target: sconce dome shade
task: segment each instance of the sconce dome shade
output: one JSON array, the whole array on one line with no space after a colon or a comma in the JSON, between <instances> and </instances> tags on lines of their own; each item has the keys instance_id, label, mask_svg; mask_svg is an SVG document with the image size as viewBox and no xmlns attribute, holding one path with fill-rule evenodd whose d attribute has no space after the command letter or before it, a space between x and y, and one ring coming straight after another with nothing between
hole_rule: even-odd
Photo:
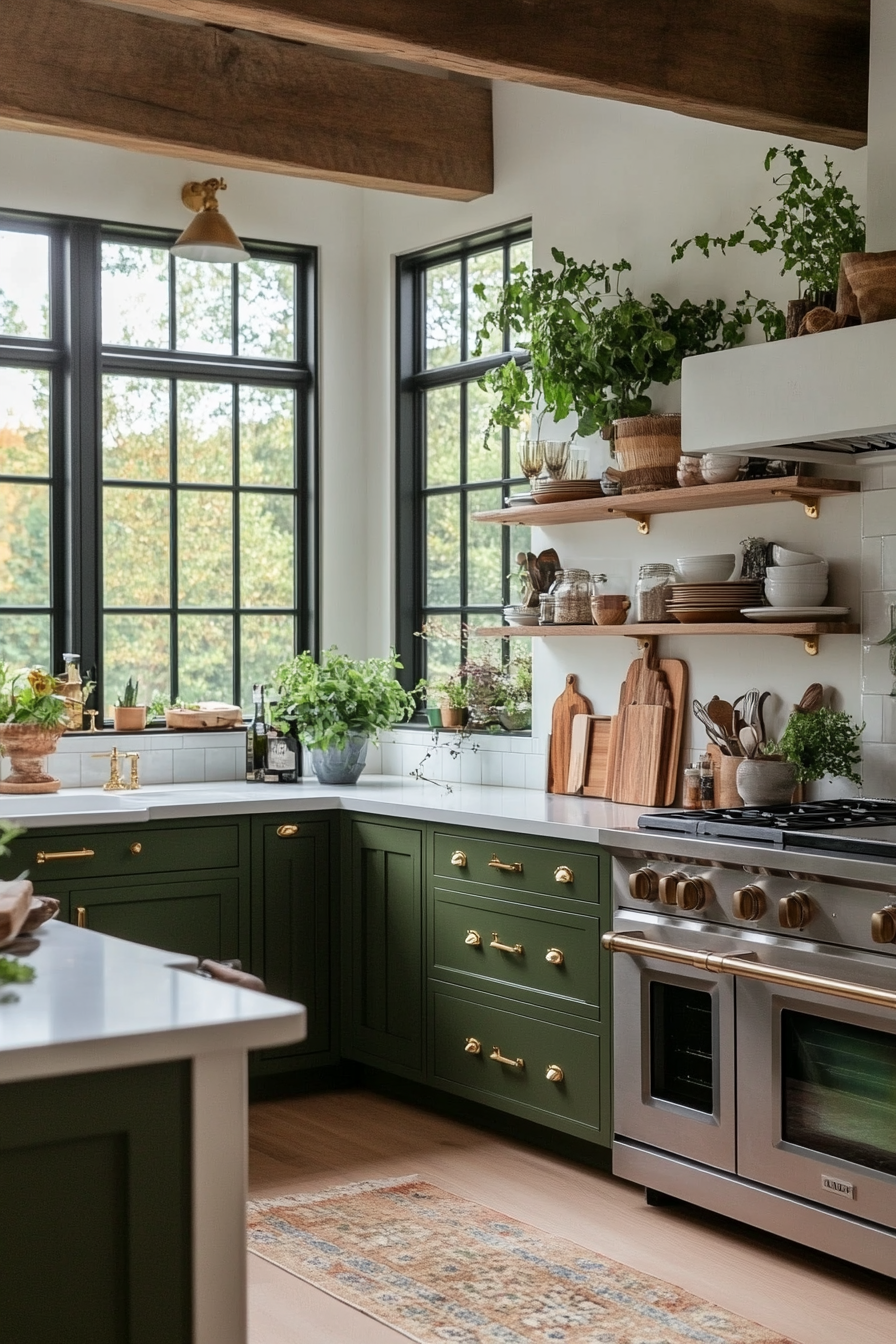
<instances>
[{"instance_id":1,"label":"sconce dome shade","mask_svg":"<svg viewBox=\"0 0 896 1344\"><path fill-rule=\"evenodd\" d=\"M195 261L236 263L248 259L250 255L223 215L216 209L204 209L199 211L171 248L172 254Z\"/></svg>"}]
</instances>

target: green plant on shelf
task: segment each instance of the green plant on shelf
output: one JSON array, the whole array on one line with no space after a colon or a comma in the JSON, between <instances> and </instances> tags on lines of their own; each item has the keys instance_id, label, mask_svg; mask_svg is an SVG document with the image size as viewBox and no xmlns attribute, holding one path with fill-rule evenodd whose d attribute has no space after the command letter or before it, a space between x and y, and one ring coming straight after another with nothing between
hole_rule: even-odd
<instances>
[{"instance_id":1,"label":"green plant on shelf","mask_svg":"<svg viewBox=\"0 0 896 1344\"><path fill-rule=\"evenodd\" d=\"M812 712L796 712L792 714L779 741L768 741L763 751L770 756L776 756L793 764L797 783L803 783L828 777L845 779L860 785L862 781L857 769L861 762L861 736L865 725L856 723L848 713L821 708Z\"/></svg>"}]
</instances>

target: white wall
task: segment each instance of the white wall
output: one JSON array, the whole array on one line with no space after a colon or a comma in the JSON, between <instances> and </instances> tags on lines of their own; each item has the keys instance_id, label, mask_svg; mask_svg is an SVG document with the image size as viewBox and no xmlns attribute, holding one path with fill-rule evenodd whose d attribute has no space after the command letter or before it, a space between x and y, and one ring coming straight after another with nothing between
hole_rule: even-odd
<instances>
[{"instance_id":1,"label":"white wall","mask_svg":"<svg viewBox=\"0 0 896 1344\"><path fill-rule=\"evenodd\" d=\"M492 197L465 205L366 192L364 221L367 363L367 428L371 470L370 545L370 649L385 650L393 636L392 577L384 558L389 553L393 515L393 444L392 367L394 308L391 261L395 254L532 215L535 264L550 265L550 246L558 246L580 260L627 258L634 265L634 288L644 296L656 287L673 300L714 296L736 299L746 287L783 304L797 293L795 284L778 276L774 263L745 249L706 260L698 255L671 266L669 243L703 230L723 234L743 225L751 205L766 204L775 191L762 165L770 136L638 107L514 85L495 87L496 189ZM629 566L632 583L640 563L702 552L735 551L747 535L760 535L824 553L832 560L832 600L859 611L861 537L860 502L845 498L824 503L820 522L810 522L796 504L655 518L645 539L627 522L570 526L536 532L534 546L555 545L563 561L595 570L610 562ZM662 654L684 658L691 668L692 696L736 695L754 684L778 693L772 726L780 729L792 702L816 679L837 689L836 703L859 715L861 646L857 638L823 639L819 656L809 659L796 639L679 637L663 640ZM614 710L626 667L638 650L629 640L535 639L536 740L548 732L551 704L562 689L565 672L574 671L598 713ZM832 149L827 151L858 198L864 200L864 154ZM661 389L657 409L675 409L670 390ZM825 150L807 144L811 162L820 169Z\"/></svg>"}]
</instances>

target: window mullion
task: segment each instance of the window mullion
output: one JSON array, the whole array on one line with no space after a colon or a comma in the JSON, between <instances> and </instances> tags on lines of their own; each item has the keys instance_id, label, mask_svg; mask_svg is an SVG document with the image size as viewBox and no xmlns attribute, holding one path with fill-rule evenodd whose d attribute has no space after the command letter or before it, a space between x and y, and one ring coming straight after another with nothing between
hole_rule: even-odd
<instances>
[{"instance_id":1,"label":"window mullion","mask_svg":"<svg viewBox=\"0 0 896 1344\"><path fill-rule=\"evenodd\" d=\"M169 594L170 613L169 634L169 685L172 698L178 698L180 694L179 679L179 597L178 582L179 560L179 523L178 410L179 401L177 380L171 378L169 385Z\"/></svg>"}]
</instances>

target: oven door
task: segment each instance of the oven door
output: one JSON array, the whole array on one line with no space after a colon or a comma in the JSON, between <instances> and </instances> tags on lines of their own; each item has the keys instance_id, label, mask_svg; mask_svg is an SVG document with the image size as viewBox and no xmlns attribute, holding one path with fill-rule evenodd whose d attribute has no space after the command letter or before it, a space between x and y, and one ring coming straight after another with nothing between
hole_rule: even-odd
<instances>
[{"instance_id":1,"label":"oven door","mask_svg":"<svg viewBox=\"0 0 896 1344\"><path fill-rule=\"evenodd\" d=\"M737 978L738 1085L738 1173L745 1177L882 1226L896 1227L896 1007L880 1007L825 994ZM816 953L789 953L789 967L818 977L895 990L893 968L871 958Z\"/></svg>"},{"instance_id":2,"label":"oven door","mask_svg":"<svg viewBox=\"0 0 896 1344\"><path fill-rule=\"evenodd\" d=\"M732 978L631 953L614 956L614 1127L618 1137L639 1141L732 1173L736 1163L734 984ZM721 952L735 951L735 940L705 931L705 927L686 928L681 920L620 910L614 918L614 932L644 936L646 940L671 946L709 947Z\"/></svg>"}]
</instances>

